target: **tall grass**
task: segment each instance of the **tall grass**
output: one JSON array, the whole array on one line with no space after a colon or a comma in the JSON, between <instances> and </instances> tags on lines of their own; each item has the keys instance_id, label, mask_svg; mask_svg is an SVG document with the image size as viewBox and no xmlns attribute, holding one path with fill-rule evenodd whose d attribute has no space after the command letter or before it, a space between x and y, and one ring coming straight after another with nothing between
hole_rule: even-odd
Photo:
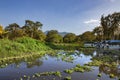
<instances>
[{"instance_id":1,"label":"tall grass","mask_svg":"<svg viewBox=\"0 0 120 80\"><path fill-rule=\"evenodd\" d=\"M53 43L46 43L46 45L47 45L53 49L59 50L63 49L61 50L74 50L79 49L82 45L81 44L71 43L61 43L57 44Z\"/></svg>"},{"instance_id":2,"label":"tall grass","mask_svg":"<svg viewBox=\"0 0 120 80\"><path fill-rule=\"evenodd\" d=\"M27 37L21 37L23 38L18 38L14 40L2 39L0 41L0 56L1 58L13 56L23 55L29 53L38 52L43 51L50 50L52 49L45 44L44 43L34 39Z\"/></svg>"}]
</instances>

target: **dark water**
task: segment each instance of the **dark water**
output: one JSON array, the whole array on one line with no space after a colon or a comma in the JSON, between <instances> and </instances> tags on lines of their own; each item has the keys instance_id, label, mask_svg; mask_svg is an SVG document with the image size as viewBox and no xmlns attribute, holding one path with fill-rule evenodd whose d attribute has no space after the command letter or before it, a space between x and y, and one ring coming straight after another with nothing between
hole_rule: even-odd
<instances>
[{"instance_id":1,"label":"dark water","mask_svg":"<svg viewBox=\"0 0 120 80\"><path fill-rule=\"evenodd\" d=\"M117 75L115 78L110 78L108 74L111 72L108 71L106 71L106 67L102 66L98 67L93 67L92 66L93 70L89 72L79 73L81 72L73 72L72 74L68 74L64 73L65 68L66 69L69 69L75 67L76 64L80 64L83 65L89 62L91 62L91 58L94 56L98 55L98 52L94 51L90 52L80 52L78 53L72 52L67 56L72 56L74 59L72 61L68 61L62 60L62 59L65 54L65 53L63 50L62 52L58 52L59 55L55 56L46 55L42 57L33 59L32 60L28 60L26 61L22 60L18 62L14 62L10 64L3 68L0 68L0 80L20 80L20 78L24 75L31 76L36 73L52 71L60 71L62 74L62 78L61 78L54 76L42 76L38 78L30 78L30 80L53 80L54 77L57 80L63 80L63 78L67 76L71 76L72 80L98 80L96 79L101 80L118 80L118 78L120 75L120 74L116 69L116 67L113 71L111 71ZM102 75L103 76L99 77L97 76L100 71Z\"/></svg>"}]
</instances>

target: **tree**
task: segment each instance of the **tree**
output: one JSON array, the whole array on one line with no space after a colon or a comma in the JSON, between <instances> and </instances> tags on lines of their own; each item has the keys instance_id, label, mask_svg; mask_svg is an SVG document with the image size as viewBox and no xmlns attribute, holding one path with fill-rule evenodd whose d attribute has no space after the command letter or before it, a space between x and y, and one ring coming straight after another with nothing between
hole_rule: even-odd
<instances>
[{"instance_id":1,"label":"tree","mask_svg":"<svg viewBox=\"0 0 120 80\"><path fill-rule=\"evenodd\" d=\"M38 35L39 30L42 28L43 24L42 23L37 21L35 22L34 22L30 20L26 20L25 23L25 25L21 28L25 31L26 35L28 35L30 37L35 38L36 32Z\"/></svg>"},{"instance_id":2,"label":"tree","mask_svg":"<svg viewBox=\"0 0 120 80\"><path fill-rule=\"evenodd\" d=\"M14 32L18 29L20 29L20 26L16 23L11 23L13 24L8 24L10 25L6 27L5 30L9 31L10 32Z\"/></svg>"},{"instance_id":3,"label":"tree","mask_svg":"<svg viewBox=\"0 0 120 80\"><path fill-rule=\"evenodd\" d=\"M3 27L4 26L0 25L0 38L2 38L2 37L3 31L4 33Z\"/></svg>"},{"instance_id":4,"label":"tree","mask_svg":"<svg viewBox=\"0 0 120 80\"><path fill-rule=\"evenodd\" d=\"M59 43L63 41L63 39L61 35L59 35L57 30L52 30L48 31L46 39L47 42Z\"/></svg>"},{"instance_id":5,"label":"tree","mask_svg":"<svg viewBox=\"0 0 120 80\"><path fill-rule=\"evenodd\" d=\"M120 13L112 13L114 14L109 14L109 15L104 17L102 14L101 21L101 25L103 28L103 33L105 41L107 39L115 39L115 35L119 36L120 32L119 29L120 31Z\"/></svg>"},{"instance_id":6,"label":"tree","mask_svg":"<svg viewBox=\"0 0 120 80\"><path fill-rule=\"evenodd\" d=\"M103 39L103 28L100 26L96 27L95 27L93 31L93 32L96 36L96 40L98 41L102 41Z\"/></svg>"},{"instance_id":7,"label":"tree","mask_svg":"<svg viewBox=\"0 0 120 80\"><path fill-rule=\"evenodd\" d=\"M84 32L81 36L81 39L85 42L90 42L95 40L95 36L93 32L88 31Z\"/></svg>"},{"instance_id":8,"label":"tree","mask_svg":"<svg viewBox=\"0 0 120 80\"><path fill-rule=\"evenodd\" d=\"M77 35L79 36L76 36L75 42L79 43L83 42L82 41L81 35Z\"/></svg>"},{"instance_id":9,"label":"tree","mask_svg":"<svg viewBox=\"0 0 120 80\"><path fill-rule=\"evenodd\" d=\"M69 33L65 35L63 39L64 42L67 43L71 43L75 42L76 36L74 33Z\"/></svg>"},{"instance_id":10,"label":"tree","mask_svg":"<svg viewBox=\"0 0 120 80\"><path fill-rule=\"evenodd\" d=\"M39 30L35 33L34 38L41 41L45 41L46 37L46 35L41 31L43 30Z\"/></svg>"},{"instance_id":11,"label":"tree","mask_svg":"<svg viewBox=\"0 0 120 80\"><path fill-rule=\"evenodd\" d=\"M5 29L8 33L10 39L16 38L18 36L17 31L18 29L19 31L20 27L17 23L11 23L13 24L8 24L10 25L5 28Z\"/></svg>"}]
</instances>

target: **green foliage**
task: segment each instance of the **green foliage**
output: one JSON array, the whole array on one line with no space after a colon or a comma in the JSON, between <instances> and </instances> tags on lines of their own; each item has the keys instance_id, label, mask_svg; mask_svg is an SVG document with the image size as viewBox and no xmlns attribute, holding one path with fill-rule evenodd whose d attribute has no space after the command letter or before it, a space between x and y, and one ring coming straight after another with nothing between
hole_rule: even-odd
<instances>
[{"instance_id":1,"label":"green foliage","mask_svg":"<svg viewBox=\"0 0 120 80\"><path fill-rule=\"evenodd\" d=\"M55 43L59 43L63 42L62 36L58 34L58 31L54 30L52 30L47 33L46 41L49 42Z\"/></svg>"},{"instance_id":2,"label":"green foliage","mask_svg":"<svg viewBox=\"0 0 120 80\"><path fill-rule=\"evenodd\" d=\"M79 64L78 64L74 67L75 68L67 69L63 72L70 74L74 72L79 72L83 73L83 72L87 71L87 72L92 70L92 68L88 66L84 66L86 65L82 66Z\"/></svg>"},{"instance_id":3,"label":"green foliage","mask_svg":"<svg viewBox=\"0 0 120 80\"><path fill-rule=\"evenodd\" d=\"M79 49L82 45L81 44L71 43L61 43L57 44L53 43L46 43L46 45L47 45L53 49L61 50L59 49L68 50L74 50Z\"/></svg>"},{"instance_id":4,"label":"green foliage","mask_svg":"<svg viewBox=\"0 0 120 80\"><path fill-rule=\"evenodd\" d=\"M95 36L92 32L88 31L84 32L81 36L81 39L85 42L94 41L95 40Z\"/></svg>"},{"instance_id":5,"label":"green foliage","mask_svg":"<svg viewBox=\"0 0 120 80\"><path fill-rule=\"evenodd\" d=\"M115 75L114 74L110 74L109 77L111 78L115 78Z\"/></svg>"},{"instance_id":6,"label":"green foliage","mask_svg":"<svg viewBox=\"0 0 120 80\"><path fill-rule=\"evenodd\" d=\"M72 69L67 69L63 72L70 74L74 72L74 70Z\"/></svg>"},{"instance_id":7,"label":"green foliage","mask_svg":"<svg viewBox=\"0 0 120 80\"><path fill-rule=\"evenodd\" d=\"M100 73L99 72L98 77L101 77L103 75Z\"/></svg>"},{"instance_id":8,"label":"green foliage","mask_svg":"<svg viewBox=\"0 0 120 80\"><path fill-rule=\"evenodd\" d=\"M37 30L39 31L35 32L34 39L40 40L40 41L44 42L46 38L46 35L41 31L43 30Z\"/></svg>"},{"instance_id":9,"label":"green foliage","mask_svg":"<svg viewBox=\"0 0 120 80\"><path fill-rule=\"evenodd\" d=\"M56 71L55 73L54 71L54 75L60 77L62 76L60 71Z\"/></svg>"},{"instance_id":10,"label":"green foliage","mask_svg":"<svg viewBox=\"0 0 120 80\"><path fill-rule=\"evenodd\" d=\"M5 26L5 31L8 31L8 35L7 33L9 39L13 39L17 37L18 37L17 31L21 28L20 27L17 23L11 23L13 24L9 24L6 28Z\"/></svg>"},{"instance_id":11,"label":"green foliage","mask_svg":"<svg viewBox=\"0 0 120 80\"><path fill-rule=\"evenodd\" d=\"M68 76L63 79L65 80L72 80L71 77L72 76Z\"/></svg>"},{"instance_id":12,"label":"green foliage","mask_svg":"<svg viewBox=\"0 0 120 80\"><path fill-rule=\"evenodd\" d=\"M94 28L93 32L96 36L96 41L102 41L103 39L103 27L99 26Z\"/></svg>"},{"instance_id":13,"label":"green foliage","mask_svg":"<svg viewBox=\"0 0 120 80\"><path fill-rule=\"evenodd\" d=\"M86 64L84 65L93 66L99 66L104 62L95 60Z\"/></svg>"},{"instance_id":14,"label":"green foliage","mask_svg":"<svg viewBox=\"0 0 120 80\"><path fill-rule=\"evenodd\" d=\"M78 63L74 69L74 71L79 72L91 71L91 67L87 66L83 65L85 66L82 66L79 64Z\"/></svg>"},{"instance_id":15,"label":"green foliage","mask_svg":"<svg viewBox=\"0 0 120 80\"><path fill-rule=\"evenodd\" d=\"M82 72L82 73L86 71L91 71L93 69L91 67L87 66L86 65L82 66L79 64L78 64L73 68L64 70L66 71L63 71L69 74L73 73L74 72Z\"/></svg>"},{"instance_id":16,"label":"green foliage","mask_svg":"<svg viewBox=\"0 0 120 80\"><path fill-rule=\"evenodd\" d=\"M2 39L0 41L0 56L3 57L10 56L8 57L13 56L25 53L38 52L45 50L50 50L51 48L46 45L44 44L46 43L43 43L37 40L27 37L20 37L22 38L18 38L14 40Z\"/></svg>"},{"instance_id":17,"label":"green foliage","mask_svg":"<svg viewBox=\"0 0 120 80\"><path fill-rule=\"evenodd\" d=\"M119 33L120 29L119 27L120 19L120 12L116 13L110 14L106 16L103 16L102 14L101 20L101 24L103 28L103 31L104 39L119 39L120 31ZM116 37L115 38L115 36L116 36Z\"/></svg>"},{"instance_id":18,"label":"green foliage","mask_svg":"<svg viewBox=\"0 0 120 80\"><path fill-rule=\"evenodd\" d=\"M35 22L30 20L26 20L25 23L25 24L22 28L29 37L34 38L35 38L35 37L41 28L42 28L43 24L42 23L37 21Z\"/></svg>"},{"instance_id":19,"label":"green foliage","mask_svg":"<svg viewBox=\"0 0 120 80\"><path fill-rule=\"evenodd\" d=\"M4 30L2 25L0 25L0 38L2 38L4 33Z\"/></svg>"},{"instance_id":20,"label":"green foliage","mask_svg":"<svg viewBox=\"0 0 120 80\"><path fill-rule=\"evenodd\" d=\"M25 23L26 24L22 27L20 27L17 23L13 23L9 25L6 27L5 26L5 31L7 31L7 34L5 34L5 38L7 35L7 38L12 39L14 39L18 37L28 36L35 39L42 41L44 41L46 37L46 35L39 29L41 29L43 24L37 21L35 22L30 20L26 20Z\"/></svg>"},{"instance_id":21,"label":"green foliage","mask_svg":"<svg viewBox=\"0 0 120 80\"><path fill-rule=\"evenodd\" d=\"M48 50L51 49L47 46L42 42L41 42L38 40L33 39L29 37L23 37L21 38L17 38L15 41L22 44L26 47L26 49L33 51L39 51L44 50Z\"/></svg>"},{"instance_id":22,"label":"green foliage","mask_svg":"<svg viewBox=\"0 0 120 80\"><path fill-rule=\"evenodd\" d=\"M25 46L19 43L11 41L6 39L2 39L1 41L0 39L0 51L1 57L7 56L11 56L17 54L18 53L25 52L26 51Z\"/></svg>"},{"instance_id":23,"label":"green foliage","mask_svg":"<svg viewBox=\"0 0 120 80\"><path fill-rule=\"evenodd\" d=\"M0 25L0 36L3 32L3 26Z\"/></svg>"},{"instance_id":24,"label":"green foliage","mask_svg":"<svg viewBox=\"0 0 120 80\"><path fill-rule=\"evenodd\" d=\"M74 33L69 33L65 35L63 39L64 42L67 43L71 43L75 42L76 36Z\"/></svg>"}]
</instances>

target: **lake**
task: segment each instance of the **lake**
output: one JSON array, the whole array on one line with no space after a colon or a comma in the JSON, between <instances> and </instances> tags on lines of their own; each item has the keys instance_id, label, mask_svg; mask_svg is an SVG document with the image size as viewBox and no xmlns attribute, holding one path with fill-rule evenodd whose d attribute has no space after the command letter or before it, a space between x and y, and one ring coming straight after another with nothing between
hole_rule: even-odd
<instances>
[{"instance_id":1,"label":"lake","mask_svg":"<svg viewBox=\"0 0 120 80\"><path fill-rule=\"evenodd\" d=\"M120 72L117 68L109 69L105 66L100 66L98 67L92 66L92 71L84 72L85 73L77 72L73 72L72 74L68 74L64 72L64 70L72 68L76 66L76 64L78 64L82 65L87 64L87 63L92 61L91 58L99 55L101 54L97 51L93 50L88 52L89 51L83 51L85 52L80 51L68 52L61 50L56 53L56 55L47 55L47 54L41 57L34 58L30 59L25 59L17 61L14 61L8 64L6 64L6 66L0 68L0 80L65 80L63 79L67 76L71 76L71 79L74 80L118 80L120 76ZM52 75L47 76L33 77L32 75L36 73L50 72L53 71L60 71L62 76L63 77L60 77ZM114 73L115 75L115 77L114 78L110 78L109 75L110 73ZM23 77L24 75L29 76L29 79L24 79ZM100 78L98 75L100 72L102 76ZM103 54L102 56L104 56Z\"/></svg>"}]
</instances>

